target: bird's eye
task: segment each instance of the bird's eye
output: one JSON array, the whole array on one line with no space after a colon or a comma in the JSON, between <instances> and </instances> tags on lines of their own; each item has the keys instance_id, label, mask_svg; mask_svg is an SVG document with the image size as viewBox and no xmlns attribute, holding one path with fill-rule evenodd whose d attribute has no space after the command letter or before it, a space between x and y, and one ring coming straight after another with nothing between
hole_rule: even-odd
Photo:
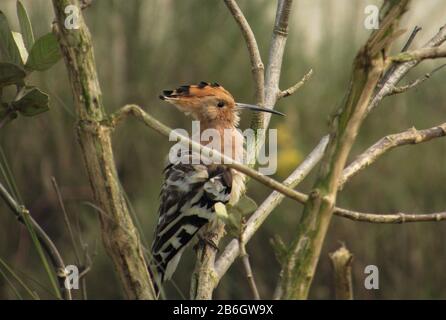
<instances>
[{"instance_id":1,"label":"bird's eye","mask_svg":"<svg viewBox=\"0 0 446 320\"><path fill-rule=\"evenodd\" d=\"M219 101L217 105L220 109L221 108L225 106L225 102L221 101L220 102Z\"/></svg>"}]
</instances>

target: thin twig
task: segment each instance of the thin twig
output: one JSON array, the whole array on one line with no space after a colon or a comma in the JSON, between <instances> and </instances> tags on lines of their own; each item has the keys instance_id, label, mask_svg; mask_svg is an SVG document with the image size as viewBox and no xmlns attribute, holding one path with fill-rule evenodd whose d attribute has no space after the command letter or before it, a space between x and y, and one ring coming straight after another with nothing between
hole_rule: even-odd
<instances>
[{"instance_id":1,"label":"thin twig","mask_svg":"<svg viewBox=\"0 0 446 320\"><path fill-rule=\"evenodd\" d=\"M446 123L443 123L429 129L419 130L412 128L400 133L392 134L382 138L357 157L353 162L344 169L341 179L339 181L339 188L342 189L345 183L360 171L366 168L376 161L381 156L385 153L396 147L412 144L416 144L429 141L433 139L446 136Z\"/></svg>"},{"instance_id":2,"label":"thin twig","mask_svg":"<svg viewBox=\"0 0 446 320\"><path fill-rule=\"evenodd\" d=\"M244 238L244 234L246 226L246 222L243 217L242 219L239 238L240 254L240 258L242 259L243 265L245 269L247 279L254 298L255 300L259 300L261 299L259 293L254 277L251 266L248 253L247 254L246 248L246 244Z\"/></svg>"},{"instance_id":3,"label":"thin twig","mask_svg":"<svg viewBox=\"0 0 446 320\"><path fill-rule=\"evenodd\" d=\"M71 292L70 288L65 286L66 275L65 268L65 264L57 248L53 242L47 234L33 218L29 213L29 211L23 206L18 204L15 199L11 196L4 186L0 182L0 195L17 218L20 223L25 224L25 222L22 217L24 213L28 214L28 218L42 246L50 258L50 260L56 272L57 277L59 281L60 290L62 295L66 300L72 300Z\"/></svg>"},{"instance_id":4,"label":"thin twig","mask_svg":"<svg viewBox=\"0 0 446 320\"><path fill-rule=\"evenodd\" d=\"M61 192L56 180L54 176L51 179L62 213L64 218L64 222L69 234L74 253L75 253L76 263L79 268L83 268L83 270L79 276L80 284L81 295L84 300L88 299L87 298L86 289L86 281L85 276L91 268L88 262L82 264L82 261L76 242L73 230L72 229L70 220L67 212L65 206ZM88 252L84 257L87 258ZM83 266L86 265L86 267Z\"/></svg>"},{"instance_id":5,"label":"thin twig","mask_svg":"<svg viewBox=\"0 0 446 320\"><path fill-rule=\"evenodd\" d=\"M389 224L399 224L413 222L437 222L446 220L446 212L441 212L425 214L405 213L402 212L398 213L387 214L367 213L353 211L341 208L335 207L334 212L335 215L346 218L350 220L361 222L375 223L382 224L384 223Z\"/></svg>"},{"instance_id":6,"label":"thin twig","mask_svg":"<svg viewBox=\"0 0 446 320\"><path fill-rule=\"evenodd\" d=\"M413 60L414 61L401 62L403 63L396 62L392 65L379 82L375 93L373 98L369 104L367 112L370 113L373 109L377 107L384 97L388 96L388 95L403 77L413 68L418 65L419 61ZM428 41L423 47L426 48L430 48L437 47L443 44L446 40L446 25L443 25L439 30L437 34Z\"/></svg>"},{"instance_id":7,"label":"thin twig","mask_svg":"<svg viewBox=\"0 0 446 320\"><path fill-rule=\"evenodd\" d=\"M418 32L422 30L422 28L418 26L415 26L414 29L402 49L401 52L404 52L408 50L415 38L418 33Z\"/></svg>"},{"instance_id":8,"label":"thin twig","mask_svg":"<svg viewBox=\"0 0 446 320\"><path fill-rule=\"evenodd\" d=\"M293 94L303 86L311 77L313 73L313 71L311 68L304 76L301 80L291 87L285 90L278 93L278 99L281 99L289 96Z\"/></svg>"},{"instance_id":9,"label":"thin twig","mask_svg":"<svg viewBox=\"0 0 446 320\"><path fill-rule=\"evenodd\" d=\"M243 13L239 7L235 0L224 0L227 7L239 26L242 34L244 38L248 49L251 66L252 75L254 80L256 96L256 103L259 105L263 105L264 95L264 65L262 61L257 42L254 34L250 26Z\"/></svg>"},{"instance_id":10,"label":"thin twig","mask_svg":"<svg viewBox=\"0 0 446 320\"><path fill-rule=\"evenodd\" d=\"M65 224L69 234L71 243L73 248L78 266L82 265L81 264L81 260L79 252L76 243L73 231L71 227L71 223L68 216L60 190L56 180L55 177L51 177L51 181L57 197L59 204L60 207L63 214Z\"/></svg>"},{"instance_id":11,"label":"thin twig","mask_svg":"<svg viewBox=\"0 0 446 320\"><path fill-rule=\"evenodd\" d=\"M389 67L385 72L377 86L377 88L381 88L384 84L386 84L390 77L395 71L398 66L398 63L392 63ZM412 43L419 31L421 31L421 27L415 26L413 30L408 39L404 45L401 51L401 52L405 52L410 47Z\"/></svg>"},{"instance_id":12,"label":"thin twig","mask_svg":"<svg viewBox=\"0 0 446 320\"><path fill-rule=\"evenodd\" d=\"M424 76L413 81L406 85L397 87L393 87L392 91L387 94L389 95L394 95L403 93L417 86L427 80L430 79L433 74L441 69L446 66L446 64L444 64L425 74Z\"/></svg>"}]
</instances>

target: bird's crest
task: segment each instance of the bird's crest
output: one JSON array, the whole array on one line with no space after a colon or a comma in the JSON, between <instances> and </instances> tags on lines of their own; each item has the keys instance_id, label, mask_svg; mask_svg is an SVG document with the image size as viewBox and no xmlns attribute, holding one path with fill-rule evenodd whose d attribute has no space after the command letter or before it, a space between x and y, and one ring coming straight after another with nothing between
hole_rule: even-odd
<instances>
[{"instance_id":1,"label":"bird's crest","mask_svg":"<svg viewBox=\"0 0 446 320\"><path fill-rule=\"evenodd\" d=\"M222 86L216 82L212 83L202 81L196 85L185 85L181 86L174 90L164 90L162 95L160 95L160 99L165 100L173 99L174 100L178 100L198 98L211 97L215 97L225 99L234 100L233 96Z\"/></svg>"},{"instance_id":2,"label":"bird's crest","mask_svg":"<svg viewBox=\"0 0 446 320\"><path fill-rule=\"evenodd\" d=\"M235 102L233 96L225 89L217 83L209 83L203 81L196 85L184 85L174 90L164 90L162 95L159 98L176 106L181 111L201 121L205 124L211 121L220 121L221 126L227 123L235 126L238 122L238 116L235 110Z\"/></svg>"}]
</instances>

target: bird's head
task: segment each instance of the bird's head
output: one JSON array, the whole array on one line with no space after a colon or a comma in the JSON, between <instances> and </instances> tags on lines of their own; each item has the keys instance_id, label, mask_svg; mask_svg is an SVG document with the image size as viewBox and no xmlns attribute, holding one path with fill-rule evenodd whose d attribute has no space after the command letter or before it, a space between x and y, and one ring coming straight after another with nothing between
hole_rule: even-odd
<instances>
[{"instance_id":1,"label":"bird's head","mask_svg":"<svg viewBox=\"0 0 446 320\"><path fill-rule=\"evenodd\" d=\"M166 90L160 95L160 99L164 100L176 106L181 111L202 122L224 122L236 126L239 120L238 111L242 109L250 109L256 111L266 112L283 115L283 114L274 110L252 105L235 102L233 96L219 84L215 83L200 82L198 85L188 85L182 86L174 90Z\"/></svg>"}]
</instances>

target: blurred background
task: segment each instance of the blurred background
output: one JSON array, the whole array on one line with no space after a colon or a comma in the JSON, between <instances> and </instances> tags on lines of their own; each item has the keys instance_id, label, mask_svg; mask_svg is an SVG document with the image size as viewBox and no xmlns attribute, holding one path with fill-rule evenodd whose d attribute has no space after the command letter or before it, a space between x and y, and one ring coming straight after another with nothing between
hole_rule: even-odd
<instances>
[{"instance_id":1,"label":"blurred background","mask_svg":"<svg viewBox=\"0 0 446 320\"><path fill-rule=\"evenodd\" d=\"M189 128L190 120L157 98L161 90L204 80L223 84L239 101L253 102L254 91L246 47L238 27L222 1L196 0L183 1L177 0L96 0L84 13L93 36L97 64L106 108L110 112L127 103L136 103L173 128ZM34 118L19 117L0 131L1 161L7 160L21 197L33 216L47 231L58 246L68 264L75 263L75 256L51 180L53 175L58 183L76 234L88 248L93 264L86 278L88 299L123 299L123 294L111 263L102 246L96 210L89 205L92 199L74 128L73 101L64 64L60 62L47 72L33 75L32 81L51 96L51 111ZM295 83L311 68L315 71L312 79L294 95L279 102L277 108L288 116L273 119L271 127L278 129L279 170L274 178L282 180L287 177L327 131L327 118L342 100L347 88L353 57L370 32L363 27L364 7L381 1L361 0L296 0L293 7L281 81L283 89ZM374 225L334 217L323 250L310 296L314 299L334 299L331 267L328 255L343 243L353 252L354 294L357 299L446 299L446 222L394 225ZM385 155L371 167L351 180L339 195L339 206L371 212L404 212L425 213L445 210L446 140L437 139L433 142L399 148ZM164 160L170 146L166 139L136 122L129 122L114 133L114 151L121 181L143 231L144 244L149 248L157 218L158 196L160 190ZM445 71L439 71L433 78L405 94L387 98L366 120L352 152L351 159L384 135L399 132L411 127L426 128L444 122L446 94L444 90ZM280 268L269 240L277 234L288 244L295 235L302 206L286 199L271 215L247 246L261 297L271 299ZM20 278L43 298L53 298L47 276L25 228L19 224L4 203L0 201L0 258L10 266ZM446 2L441 0L416 0L401 24L408 31L398 40L394 49L399 50L415 25L423 27L413 46L423 45L445 22ZM266 65L277 2L269 0L239 0L239 4L255 33ZM236 261L215 292L216 299L252 298L240 261ZM167 297L181 299L189 296L189 283L195 257L192 249L187 249L171 284L167 285ZM50 31L53 13L50 0L23 0L38 37ZM379 290L365 290L365 265L377 265L380 272ZM2 0L0 4L14 30L19 30L14 0ZM269 194L270 190L251 180L247 193L259 203ZM415 79L439 65L439 61L424 63L409 74L405 81ZM8 279L0 275L0 299L16 299ZM297 189L307 192L314 180L314 173ZM241 128L249 126L250 114L244 114Z\"/></svg>"}]
</instances>

